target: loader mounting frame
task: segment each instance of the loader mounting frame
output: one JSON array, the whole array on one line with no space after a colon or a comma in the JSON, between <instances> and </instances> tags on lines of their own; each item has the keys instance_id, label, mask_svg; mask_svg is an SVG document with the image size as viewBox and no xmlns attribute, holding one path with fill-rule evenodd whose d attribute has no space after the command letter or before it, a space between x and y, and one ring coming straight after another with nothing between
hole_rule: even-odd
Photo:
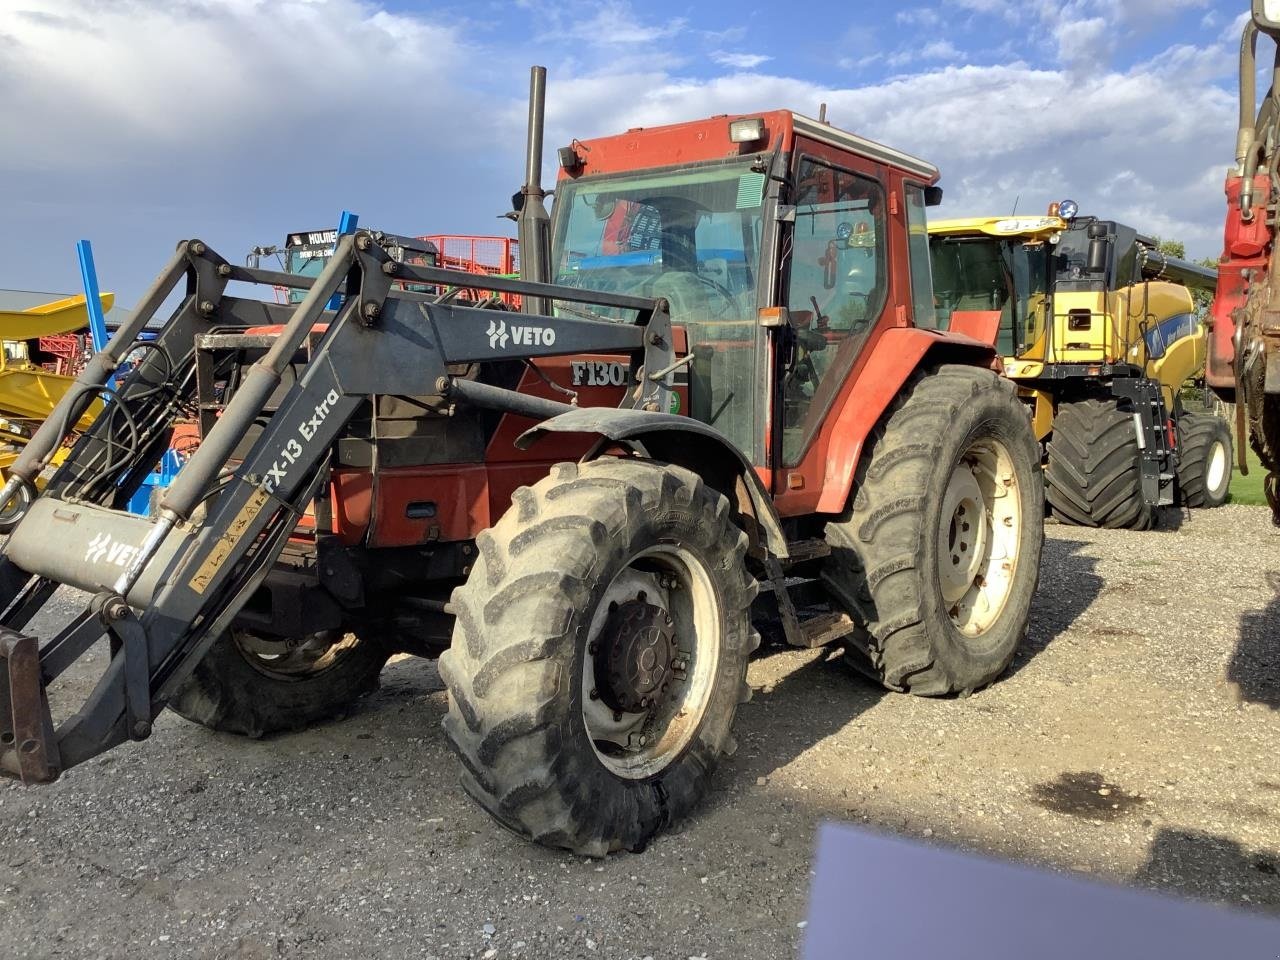
<instances>
[{"instance_id":1,"label":"loader mounting frame","mask_svg":"<svg viewBox=\"0 0 1280 960\"><path fill-rule=\"evenodd\" d=\"M88 366L18 459L0 497L0 526L12 532L0 558L0 773L41 783L121 742L149 737L155 716L264 580L306 509L324 490L331 450L345 427L370 395L434 396L545 420L575 409L565 404L452 376L450 364L583 353L628 354L634 387L622 402L640 417L667 409L672 385L660 373L673 367L673 344L666 302L404 264L391 254L410 239L365 231L341 238L329 265L315 278L233 265L198 240L184 241L126 325ZM485 290L636 312L634 322L549 315L513 314L458 305L443 297L392 288L398 282ZM176 419L200 416L212 427L149 519L122 509L167 446ZM46 688L103 636L111 641L111 658L99 682L80 710L55 728ZM227 402L212 412L207 394L210 357L263 324L283 326L281 333L254 345L261 354ZM62 582L88 591L92 599L76 618L42 645L26 627ZM137 367L118 388L109 383L141 332L184 279L186 292ZM108 401L38 497L33 488L70 423L99 395ZM229 295L230 281L308 290L297 306ZM280 401L246 454L233 466L233 452L274 395ZM302 357L302 371L281 398L282 372ZM325 308L335 294L343 298L336 312Z\"/></svg>"}]
</instances>

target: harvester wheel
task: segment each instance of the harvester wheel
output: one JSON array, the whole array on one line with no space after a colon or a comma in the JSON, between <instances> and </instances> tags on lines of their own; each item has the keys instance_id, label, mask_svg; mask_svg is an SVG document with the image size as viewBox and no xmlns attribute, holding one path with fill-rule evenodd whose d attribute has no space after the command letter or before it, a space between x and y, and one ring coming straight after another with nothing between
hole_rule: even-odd
<instances>
[{"instance_id":1,"label":"harvester wheel","mask_svg":"<svg viewBox=\"0 0 1280 960\"><path fill-rule=\"evenodd\" d=\"M392 649L375 638L367 638L351 633L340 636L319 634L297 642L267 640L234 628L216 642L167 704L186 719L218 731L256 738L302 728L327 718L377 687L378 676Z\"/></svg>"},{"instance_id":2,"label":"harvester wheel","mask_svg":"<svg viewBox=\"0 0 1280 960\"><path fill-rule=\"evenodd\" d=\"M1088 399L1059 405L1048 445L1048 463L1045 470L1046 498L1055 518L1071 524L1112 529L1148 530L1156 520L1156 507L1144 502L1141 472L1141 455L1132 413L1122 410L1116 400Z\"/></svg>"},{"instance_id":3,"label":"harvester wheel","mask_svg":"<svg viewBox=\"0 0 1280 960\"><path fill-rule=\"evenodd\" d=\"M645 460L607 458L583 464L560 463L538 484L514 492L512 506L496 525L477 538L478 558L466 584L452 594L457 617L452 647L440 658L440 672L451 694L444 730L462 762L463 787L501 824L540 843L596 857L618 849L641 850L658 831L688 814L707 790L718 760L735 749L730 728L738 705L748 694L745 678L748 655L760 642L748 615L758 585L743 566L748 538L733 522L728 501L687 469Z\"/></svg>"},{"instance_id":4,"label":"harvester wheel","mask_svg":"<svg viewBox=\"0 0 1280 960\"><path fill-rule=\"evenodd\" d=\"M849 647L850 662L891 689L922 695L963 694L991 683L1007 668L1023 636L1037 579L1043 536L1043 489L1039 476L1037 447L1027 413L1016 398L1012 384L986 369L944 364L909 384L874 434L858 468L852 509L825 527L831 553L822 578L859 627Z\"/></svg>"},{"instance_id":5,"label":"harvester wheel","mask_svg":"<svg viewBox=\"0 0 1280 960\"><path fill-rule=\"evenodd\" d=\"M1187 506L1208 508L1220 506L1225 502L1232 475L1232 441L1230 427L1224 419L1212 414L1188 414L1181 415L1177 423L1180 445L1178 479L1183 501Z\"/></svg>"}]
</instances>

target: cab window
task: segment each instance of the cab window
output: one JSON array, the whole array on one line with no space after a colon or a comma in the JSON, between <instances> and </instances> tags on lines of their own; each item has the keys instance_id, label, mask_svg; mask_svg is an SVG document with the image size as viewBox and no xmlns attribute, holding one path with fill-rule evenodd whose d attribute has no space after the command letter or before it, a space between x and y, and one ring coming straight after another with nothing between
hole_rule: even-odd
<instances>
[{"instance_id":1,"label":"cab window","mask_svg":"<svg viewBox=\"0 0 1280 960\"><path fill-rule=\"evenodd\" d=\"M884 306L888 295L884 191L878 181L804 157L800 164L795 196L795 220L785 257L788 276L785 301L791 317L794 335L783 378L783 460L788 467L797 464Z\"/></svg>"}]
</instances>

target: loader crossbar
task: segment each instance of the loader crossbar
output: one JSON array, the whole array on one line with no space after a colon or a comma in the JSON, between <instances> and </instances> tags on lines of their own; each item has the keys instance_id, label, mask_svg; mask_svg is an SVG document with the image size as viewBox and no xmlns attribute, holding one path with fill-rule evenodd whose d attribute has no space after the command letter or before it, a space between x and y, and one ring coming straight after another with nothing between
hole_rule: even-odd
<instances>
[{"instance_id":1,"label":"loader crossbar","mask_svg":"<svg viewBox=\"0 0 1280 960\"><path fill-rule=\"evenodd\" d=\"M568 405L454 377L451 364L584 353L628 354L636 387L623 402L641 412L667 410L671 389L665 378L641 373L670 369L674 355L666 302L398 263L396 237L364 231L341 238L323 273L311 278L234 266L197 240L183 243L128 322L95 358L20 455L0 498L0 525L11 533L0 557L0 773L39 783L128 739L144 739L168 699L262 584L309 504L327 492L328 462L340 434L372 394L445 398L542 419L570 410ZM128 514L123 508L169 445L176 421L198 418L207 426L201 442L149 518ZM449 303L451 297L395 289L400 282L457 288L481 288L585 305L587 317L510 313ZM89 700L55 729L46 692L49 684L105 636L112 656ZM27 628L61 583L86 591L91 599L77 618L42 643ZM108 398L103 410L37 496L33 484L82 410L98 395ZM296 306L228 294L231 281L307 290ZM186 291L152 343L134 342L182 281ZM258 357L215 405L208 398L212 383L230 384L237 357ZM125 357L143 346L143 359L119 387L110 382ZM591 307L636 311L631 323L594 317ZM257 424L262 430L244 452L245 435ZM280 326L279 334L245 331L266 325ZM301 369L286 390L283 372ZM336 312L326 308L335 294L342 298Z\"/></svg>"}]
</instances>

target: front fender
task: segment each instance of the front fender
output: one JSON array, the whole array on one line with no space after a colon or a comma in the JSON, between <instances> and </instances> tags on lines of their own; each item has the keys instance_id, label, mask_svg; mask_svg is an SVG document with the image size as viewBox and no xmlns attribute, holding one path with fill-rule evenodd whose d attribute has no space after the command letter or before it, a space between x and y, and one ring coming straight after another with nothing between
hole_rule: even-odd
<instances>
[{"instance_id":1,"label":"front fender","mask_svg":"<svg viewBox=\"0 0 1280 960\"><path fill-rule=\"evenodd\" d=\"M714 484L716 475L729 471L742 481L756 520L769 551L777 557L788 557L787 542L772 500L751 463L717 431L702 422L683 416L639 410L602 407L576 409L547 420L521 434L515 444L521 449L527 449L546 433L557 432L593 434L618 442L634 442L643 446L650 456L689 468ZM732 490L721 489L733 502Z\"/></svg>"}]
</instances>

